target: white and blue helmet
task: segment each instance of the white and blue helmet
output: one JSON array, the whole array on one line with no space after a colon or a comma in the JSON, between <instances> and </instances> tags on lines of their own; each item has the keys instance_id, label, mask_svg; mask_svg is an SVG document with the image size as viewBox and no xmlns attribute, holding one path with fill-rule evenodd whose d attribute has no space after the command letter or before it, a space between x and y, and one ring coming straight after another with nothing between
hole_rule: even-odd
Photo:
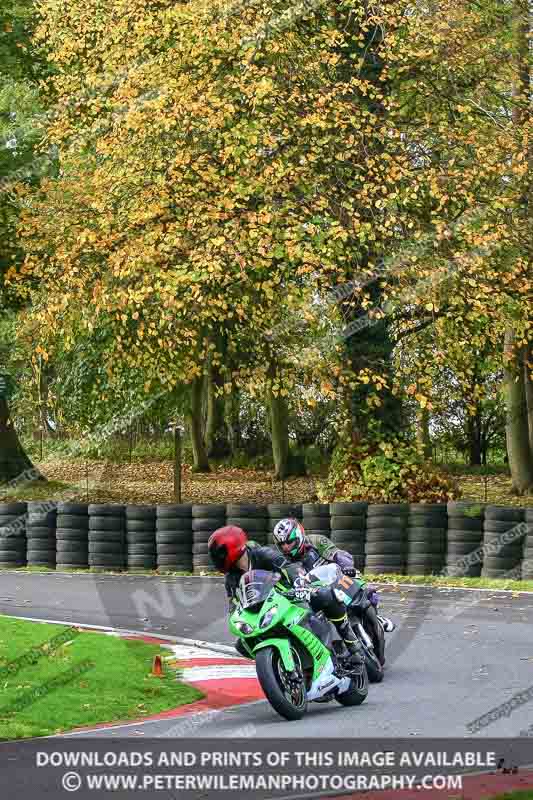
<instances>
[{"instance_id":1,"label":"white and blue helmet","mask_svg":"<svg viewBox=\"0 0 533 800\"><path fill-rule=\"evenodd\" d=\"M284 554L293 558L303 555L305 543L305 531L301 523L297 520L293 518L286 518L279 521L276 525L273 531L273 537L274 541L278 547Z\"/></svg>"}]
</instances>

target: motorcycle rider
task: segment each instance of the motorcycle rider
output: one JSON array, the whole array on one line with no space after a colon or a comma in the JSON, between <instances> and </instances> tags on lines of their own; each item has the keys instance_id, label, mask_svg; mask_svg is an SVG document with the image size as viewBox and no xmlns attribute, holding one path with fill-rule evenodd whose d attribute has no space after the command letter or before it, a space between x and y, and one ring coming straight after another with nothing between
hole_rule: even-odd
<instances>
[{"instance_id":1,"label":"motorcycle rider","mask_svg":"<svg viewBox=\"0 0 533 800\"><path fill-rule=\"evenodd\" d=\"M274 528L273 537L277 548L282 555L293 562L300 562L307 573L322 563L336 563L346 576L353 577L356 586L351 590L352 602L367 614L374 628L376 624L372 608L382 625L384 631L389 632L395 629L395 625L391 620L381 615L377 615L378 596L374 587L367 585L361 573L355 568L353 557L350 553L337 547L329 538L323 535L306 535L304 527L296 518L286 518L279 521ZM383 643L377 647L379 660L384 663ZM378 635L374 644L378 645Z\"/></svg>"},{"instance_id":2,"label":"motorcycle rider","mask_svg":"<svg viewBox=\"0 0 533 800\"><path fill-rule=\"evenodd\" d=\"M236 526L225 526L213 532L208 542L208 552L215 567L225 574L225 586L232 613L236 601L235 597L240 579L246 571L256 569L278 572L286 582L294 586L296 599L308 601L314 612L322 611L335 628L343 640L350 656L350 669L357 674L362 674L364 659L361 643L354 632L348 619L344 605L337 597L331 587L323 587L313 592L303 577L295 576L295 571L289 569L292 565L281 551L271 547L250 545L245 531ZM239 640L235 646L240 654L248 656L241 648Z\"/></svg>"}]
</instances>

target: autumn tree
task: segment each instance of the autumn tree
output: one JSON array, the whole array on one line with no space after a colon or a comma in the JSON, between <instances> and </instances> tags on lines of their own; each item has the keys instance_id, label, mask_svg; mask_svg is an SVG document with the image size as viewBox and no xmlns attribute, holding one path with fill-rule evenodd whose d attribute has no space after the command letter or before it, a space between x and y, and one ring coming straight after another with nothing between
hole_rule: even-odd
<instances>
[{"instance_id":1,"label":"autumn tree","mask_svg":"<svg viewBox=\"0 0 533 800\"><path fill-rule=\"evenodd\" d=\"M19 389L17 385L18 371L15 364L14 343L16 314L20 312L21 300L5 286L4 277L8 270L22 263L24 255L17 233L19 211L13 188L15 184L22 183L28 187L37 185L42 175L50 169L51 162L50 153L37 154L35 149L41 137L38 118L43 111L39 96L38 81L47 72L41 53L33 46L31 36L35 23L33 4L30 0L6 0L0 11L0 259L0 482L19 478L28 480L42 477L25 452L13 423L10 405L13 397Z\"/></svg>"},{"instance_id":2,"label":"autumn tree","mask_svg":"<svg viewBox=\"0 0 533 800\"><path fill-rule=\"evenodd\" d=\"M72 349L81 330L109 333L101 364L110 381L126 380L129 372L141 373L147 393L188 384L193 398L209 364L220 370L232 363L231 385L267 387L277 408L290 391L290 372L271 349L269 330L280 313L300 317L339 284L353 283L353 290L325 313L346 329L334 349L334 361L312 365L317 381L328 380L366 448L390 450L401 419L391 360L395 342L449 318L464 323L518 316L514 329L523 338L528 324L519 305L528 292L527 263L507 210L517 203L517 180L525 176L524 142L512 132L509 117L510 56L516 51L507 12L494 0L420 5L401 0L372 4L358 0L287 9L282 2L231 7L197 0L185 5L100 0L70 1L68 11L54 0L43 0L39 41L46 42L55 71L49 87L59 112L48 130L47 144L59 148L61 169L35 192L25 194L21 232L28 255L16 278L24 288L37 278L33 313L43 333L42 349L53 352L59 336ZM426 405L424 361L414 396Z\"/></svg>"}]
</instances>

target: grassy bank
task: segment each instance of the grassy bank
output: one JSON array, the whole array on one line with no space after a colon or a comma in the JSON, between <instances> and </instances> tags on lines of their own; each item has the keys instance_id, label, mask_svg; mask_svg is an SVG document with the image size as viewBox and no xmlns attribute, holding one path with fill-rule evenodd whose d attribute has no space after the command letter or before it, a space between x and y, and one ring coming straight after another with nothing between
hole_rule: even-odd
<instances>
[{"instance_id":1,"label":"grassy bank","mask_svg":"<svg viewBox=\"0 0 533 800\"><path fill-rule=\"evenodd\" d=\"M156 645L93 633L63 626L29 622L0 616L0 740L15 739L56 734L81 726L90 726L99 723L134 719L196 701L202 696L199 691L178 681L176 671L167 669L162 679L150 676L154 655L167 653Z\"/></svg>"}]
</instances>

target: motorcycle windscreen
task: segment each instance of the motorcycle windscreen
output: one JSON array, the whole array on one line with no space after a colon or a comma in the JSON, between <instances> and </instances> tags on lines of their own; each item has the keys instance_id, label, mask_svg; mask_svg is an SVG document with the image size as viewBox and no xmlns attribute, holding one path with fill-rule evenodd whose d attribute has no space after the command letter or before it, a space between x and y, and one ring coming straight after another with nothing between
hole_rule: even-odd
<instances>
[{"instance_id":1,"label":"motorcycle windscreen","mask_svg":"<svg viewBox=\"0 0 533 800\"><path fill-rule=\"evenodd\" d=\"M335 583L342 578L343 573L339 566L332 562L315 567L308 574L311 581L316 580L328 585Z\"/></svg>"},{"instance_id":2,"label":"motorcycle windscreen","mask_svg":"<svg viewBox=\"0 0 533 800\"><path fill-rule=\"evenodd\" d=\"M272 591L280 576L278 574L263 570L250 570L241 577L237 591L238 599L243 609L250 608L261 605L268 598Z\"/></svg>"}]
</instances>

